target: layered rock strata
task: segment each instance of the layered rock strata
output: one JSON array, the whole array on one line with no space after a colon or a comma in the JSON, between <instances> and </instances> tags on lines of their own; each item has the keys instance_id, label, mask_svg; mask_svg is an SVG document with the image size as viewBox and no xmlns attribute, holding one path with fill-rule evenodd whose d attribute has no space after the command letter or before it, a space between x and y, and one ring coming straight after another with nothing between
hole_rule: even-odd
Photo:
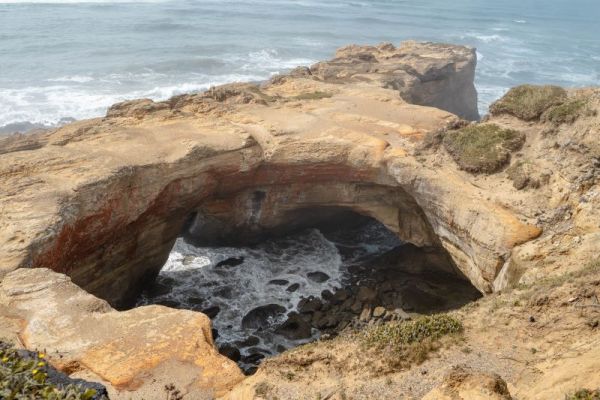
<instances>
[{"instance_id":1,"label":"layered rock strata","mask_svg":"<svg viewBox=\"0 0 600 400\"><path fill-rule=\"evenodd\" d=\"M407 104L394 89L382 88L382 79L398 79L413 70L437 77L439 83L461 80L476 65L471 48L411 43L396 48L387 46L342 49L335 60L314 66L306 72L277 77L262 86L246 84L226 85L200 94L179 96L158 104L147 99L114 105L105 118L74 123L38 138L39 149L30 140L24 148L13 141L2 159L2 250L0 257L4 273L20 267L44 267L68 274L78 285L118 306L128 303L144 281L157 275L182 227L194 216L193 229L223 239L245 233L245 237L292 223L297 210L340 206L378 219L405 240L419 246L445 247L459 270L483 292L488 292L513 247L540 234L539 229L489 200L455 171L444 171L421 162L415 154L426 134L456 124L457 117L441 110Z\"/></svg>"},{"instance_id":2,"label":"layered rock strata","mask_svg":"<svg viewBox=\"0 0 600 400\"><path fill-rule=\"evenodd\" d=\"M487 118L486 123L517 131L525 138L520 148L511 148L491 174L473 174L462 170L444 148L445 132L465 125L457 116L437 108L414 105L407 101L447 108L466 117L473 101L468 80L475 62L473 50L454 46L410 43L403 46L353 47L343 49L335 60L274 78L263 85L235 84L214 88L204 93L178 96L164 102L140 100L113 105L105 118L77 122L51 132L0 142L0 311L2 335L8 331L27 348L44 347L58 355L53 359L67 372L74 365L105 382L110 390L134 388L148 376L160 383L176 364L194 372L183 385L208 384L196 390L223 391L241 375L214 351L206 318L199 314L153 307L118 313L105 302L82 291L57 272L67 274L75 284L116 306L126 306L147 280L152 279L164 263L175 240L183 231L199 242L250 240L254 237L283 231L348 210L378 219L403 240L444 253L449 269L467 278L484 294L518 283L530 284L557 272L570 271L597 256L598 235L599 99L598 90L566 91L561 101L532 120L501 111ZM436 100L437 92L452 93L469 107ZM212 364L231 373L205 380ZM432 272L428 263L419 272Z\"/></svg>"}]
</instances>

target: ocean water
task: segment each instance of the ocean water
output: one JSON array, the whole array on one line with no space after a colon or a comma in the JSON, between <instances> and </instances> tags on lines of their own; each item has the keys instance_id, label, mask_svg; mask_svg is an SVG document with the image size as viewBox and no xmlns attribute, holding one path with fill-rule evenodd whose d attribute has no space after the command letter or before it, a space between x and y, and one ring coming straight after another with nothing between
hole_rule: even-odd
<instances>
[{"instance_id":1,"label":"ocean water","mask_svg":"<svg viewBox=\"0 0 600 400\"><path fill-rule=\"evenodd\" d=\"M320 297L323 291L343 287L349 278L348 267L365 262L402 244L399 239L379 222L372 221L351 229L342 229L324 234L317 229L309 229L279 238L268 240L253 247L196 247L179 238L157 279L160 290L151 289L142 293L136 305L161 304L173 307L203 311L218 308L218 312L212 319L212 326L218 330L217 344L233 344L254 335L260 342L252 347L240 348L242 355L248 355L260 348L264 353L272 355L281 352L281 347L288 349L315 339L320 334L314 329L311 338L299 340L290 340L276 333L275 328L285 320L285 313L295 311L301 298L311 296ZM269 328L257 330L241 326L243 317L254 308L274 304L286 310L284 314L275 316L271 319ZM221 267L218 263L232 257L244 262L239 265ZM313 273L325 274L326 279L311 279ZM298 287L291 291L293 285Z\"/></svg>"},{"instance_id":2,"label":"ocean water","mask_svg":"<svg viewBox=\"0 0 600 400\"><path fill-rule=\"evenodd\" d=\"M490 103L512 86L522 83L552 83L568 86L597 85L600 81L600 0L453 0L157 0L135 1L111 0L0 0L0 133L26 129L36 125L51 126L73 120L103 115L110 104L127 99L146 97L159 100L181 93L206 89L210 86L233 81L257 81L299 65L305 65L331 57L337 47L350 43L373 44L384 41L396 43L408 39L458 43L477 47L479 56L476 84L478 88L481 114L485 114Z\"/></svg>"}]
</instances>

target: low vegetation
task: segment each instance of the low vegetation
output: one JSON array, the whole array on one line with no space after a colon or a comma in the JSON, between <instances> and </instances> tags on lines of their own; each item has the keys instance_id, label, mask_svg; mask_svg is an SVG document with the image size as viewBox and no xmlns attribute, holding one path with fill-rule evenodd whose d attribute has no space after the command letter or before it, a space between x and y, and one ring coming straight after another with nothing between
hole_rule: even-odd
<instances>
[{"instance_id":1,"label":"low vegetation","mask_svg":"<svg viewBox=\"0 0 600 400\"><path fill-rule=\"evenodd\" d=\"M457 336L463 333L463 325L458 319L446 314L439 314L430 316L423 316L411 321L399 322L389 322L381 325L368 328L362 335L363 341L366 346L378 350L384 351L389 361L397 366L414 363L420 363L424 361L429 353L440 347L440 340L447 336Z\"/></svg>"},{"instance_id":2,"label":"low vegetation","mask_svg":"<svg viewBox=\"0 0 600 400\"><path fill-rule=\"evenodd\" d=\"M331 93L319 91L317 91L313 92L303 93L293 97L294 100L317 100L326 98L330 98L333 96Z\"/></svg>"},{"instance_id":3,"label":"low vegetation","mask_svg":"<svg viewBox=\"0 0 600 400\"><path fill-rule=\"evenodd\" d=\"M600 258L591 261L580 269L578 270L559 275L547 277L536 281L534 283L526 284L522 284L517 286L518 289L543 288L553 288L561 286L567 282L571 282L579 278L594 274L600 273Z\"/></svg>"},{"instance_id":4,"label":"low vegetation","mask_svg":"<svg viewBox=\"0 0 600 400\"><path fill-rule=\"evenodd\" d=\"M557 125L568 123L570 124L576 121L581 116L588 112L588 99L571 99L561 104L551 108L544 113L542 117L543 120L551 122Z\"/></svg>"},{"instance_id":5,"label":"low vegetation","mask_svg":"<svg viewBox=\"0 0 600 400\"><path fill-rule=\"evenodd\" d=\"M105 396L98 397L95 389L85 389L74 385L70 385L60 388L53 384L48 382L48 366L45 358L45 354L38 353L33 357L29 358L22 355L8 344L0 341L0 398L7 400L41 399L52 400L85 400L100 399L108 400Z\"/></svg>"},{"instance_id":6,"label":"low vegetation","mask_svg":"<svg viewBox=\"0 0 600 400\"><path fill-rule=\"evenodd\" d=\"M572 394L568 395L565 396L565 400L600 400L600 389L593 390L584 389L582 389Z\"/></svg>"},{"instance_id":7,"label":"low vegetation","mask_svg":"<svg viewBox=\"0 0 600 400\"><path fill-rule=\"evenodd\" d=\"M474 173L492 173L497 172L505 166L510 160L510 153L521 148L525 140L525 136L521 133L515 130L502 128L495 124L473 124L461 129L449 132L444 136L443 143L446 149L460 167L465 170Z\"/></svg>"},{"instance_id":8,"label":"low vegetation","mask_svg":"<svg viewBox=\"0 0 600 400\"><path fill-rule=\"evenodd\" d=\"M557 86L547 85L543 86L531 85L520 85L509 90L506 95L491 105L490 111L493 115L506 114L512 115L526 121L536 120L540 118L544 112L553 106L562 104L567 99L567 92L562 88Z\"/></svg>"}]
</instances>

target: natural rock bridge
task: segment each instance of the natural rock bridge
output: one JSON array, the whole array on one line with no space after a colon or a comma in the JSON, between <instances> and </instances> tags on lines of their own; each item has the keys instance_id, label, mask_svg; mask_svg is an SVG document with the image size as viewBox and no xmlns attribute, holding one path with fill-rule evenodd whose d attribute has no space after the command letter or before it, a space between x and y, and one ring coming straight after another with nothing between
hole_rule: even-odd
<instances>
[{"instance_id":1,"label":"natural rock bridge","mask_svg":"<svg viewBox=\"0 0 600 400\"><path fill-rule=\"evenodd\" d=\"M337 209L349 210L377 219L406 242L444 251L449 261L438 266L464 275L483 293L504 287L511 276L511 252L514 247L536 237L541 231L491 200L460 171L448 157L422 152L431 134L459 124L460 118L444 110L407 103L438 106L467 118L477 119L473 74L476 60L472 49L443 45L408 43L402 46L351 47L340 50L336 59L278 77L261 86L246 84L225 85L201 94L179 96L158 104L147 99L113 105L106 118L77 122L49 133L4 141L0 164L0 246L0 277L5 275L3 296L15 296L11 304L21 304L20 295L32 289L8 290L5 283L19 281L18 267L46 268L68 275L78 286L118 307L128 304L146 281L156 276L184 227L198 243L254 240L270 233L280 233L334 216ZM160 354L155 363L145 364L119 380L108 369L109 362L88 367L119 388L134 384L142 371L156 367L167 354ZM17 318L53 325L51 314L38 315L29 305ZM39 331L29 330L23 336L29 346L49 345ZM104 305L62 310L74 319L99 307L113 315ZM206 384L221 390L239 377L228 382ZM53 291L56 277L41 286ZM68 351L81 362L80 348Z\"/></svg>"}]
</instances>

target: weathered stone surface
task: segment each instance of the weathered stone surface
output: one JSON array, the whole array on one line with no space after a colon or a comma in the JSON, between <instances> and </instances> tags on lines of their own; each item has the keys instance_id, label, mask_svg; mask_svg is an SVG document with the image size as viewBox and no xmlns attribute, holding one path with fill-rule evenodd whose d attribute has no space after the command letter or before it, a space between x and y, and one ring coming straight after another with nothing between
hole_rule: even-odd
<instances>
[{"instance_id":1,"label":"weathered stone surface","mask_svg":"<svg viewBox=\"0 0 600 400\"><path fill-rule=\"evenodd\" d=\"M203 314L157 306L142 307L123 312L114 311L107 303L89 294L75 285L65 275L44 269L20 269L5 276L0 284L0 302L9 306L11 316L22 321L16 334L28 349L45 349L52 364L68 374L86 372L107 386L112 398L131 398L130 390L138 393L161 392L166 380L175 380L176 385L189 391L191 398L208 398L213 394L223 393L242 379L242 375L235 363L220 355L214 345L210 329L210 320Z\"/></svg>"},{"instance_id":2,"label":"weathered stone surface","mask_svg":"<svg viewBox=\"0 0 600 400\"><path fill-rule=\"evenodd\" d=\"M381 88L381 72L367 72L374 80L345 78L342 85L318 78L320 69L334 68L320 65L309 75L291 76L263 87L248 84L230 85L201 94L179 96L159 105L143 100L114 105L106 118L74 123L40 138L41 148L23 151L15 142L0 158L0 186L4 194L0 199L0 262L2 274L20 267L45 267L68 274L76 284L118 306L128 305L144 282L157 274L182 227L187 226L190 239L203 243L256 239L266 233L277 233L330 217L333 208L349 209L378 219L405 240L420 246L445 247L460 271L482 291L487 293L514 246L537 236L541 231L488 199L458 173L420 164L413 155L425 133L445 128L457 118L440 110L406 104L394 90ZM461 47L410 43L397 49L387 46L364 49L380 61L382 70L416 69L419 76L433 77L444 72L448 82L474 66L472 50ZM373 60L355 48L341 51L334 63L353 65L355 58Z\"/></svg>"},{"instance_id":3,"label":"weathered stone surface","mask_svg":"<svg viewBox=\"0 0 600 400\"><path fill-rule=\"evenodd\" d=\"M245 329L264 329L272 325L273 320L280 317L286 312L286 308L277 304L269 304L267 305L257 307L248 312L242 319L242 327Z\"/></svg>"},{"instance_id":4,"label":"weathered stone surface","mask_svg":"<svg viewBox=\"0 0 600 400\"><path fill-rule=\"evenodd\" d=\"M477 104L477 93L473 84L476 64L476 56L475 49L457 46L450 46L434 43L404 42L397 48L388 42L377 46L361 46L351 45L337 50L335 59L314 65L310 70L312 75L325 81L340 82L351 80L369 80L398 91L404 100L410 103L435 107L451 112L465 119L474 120L479 119Z\"/></svg>"}]
</instances>

